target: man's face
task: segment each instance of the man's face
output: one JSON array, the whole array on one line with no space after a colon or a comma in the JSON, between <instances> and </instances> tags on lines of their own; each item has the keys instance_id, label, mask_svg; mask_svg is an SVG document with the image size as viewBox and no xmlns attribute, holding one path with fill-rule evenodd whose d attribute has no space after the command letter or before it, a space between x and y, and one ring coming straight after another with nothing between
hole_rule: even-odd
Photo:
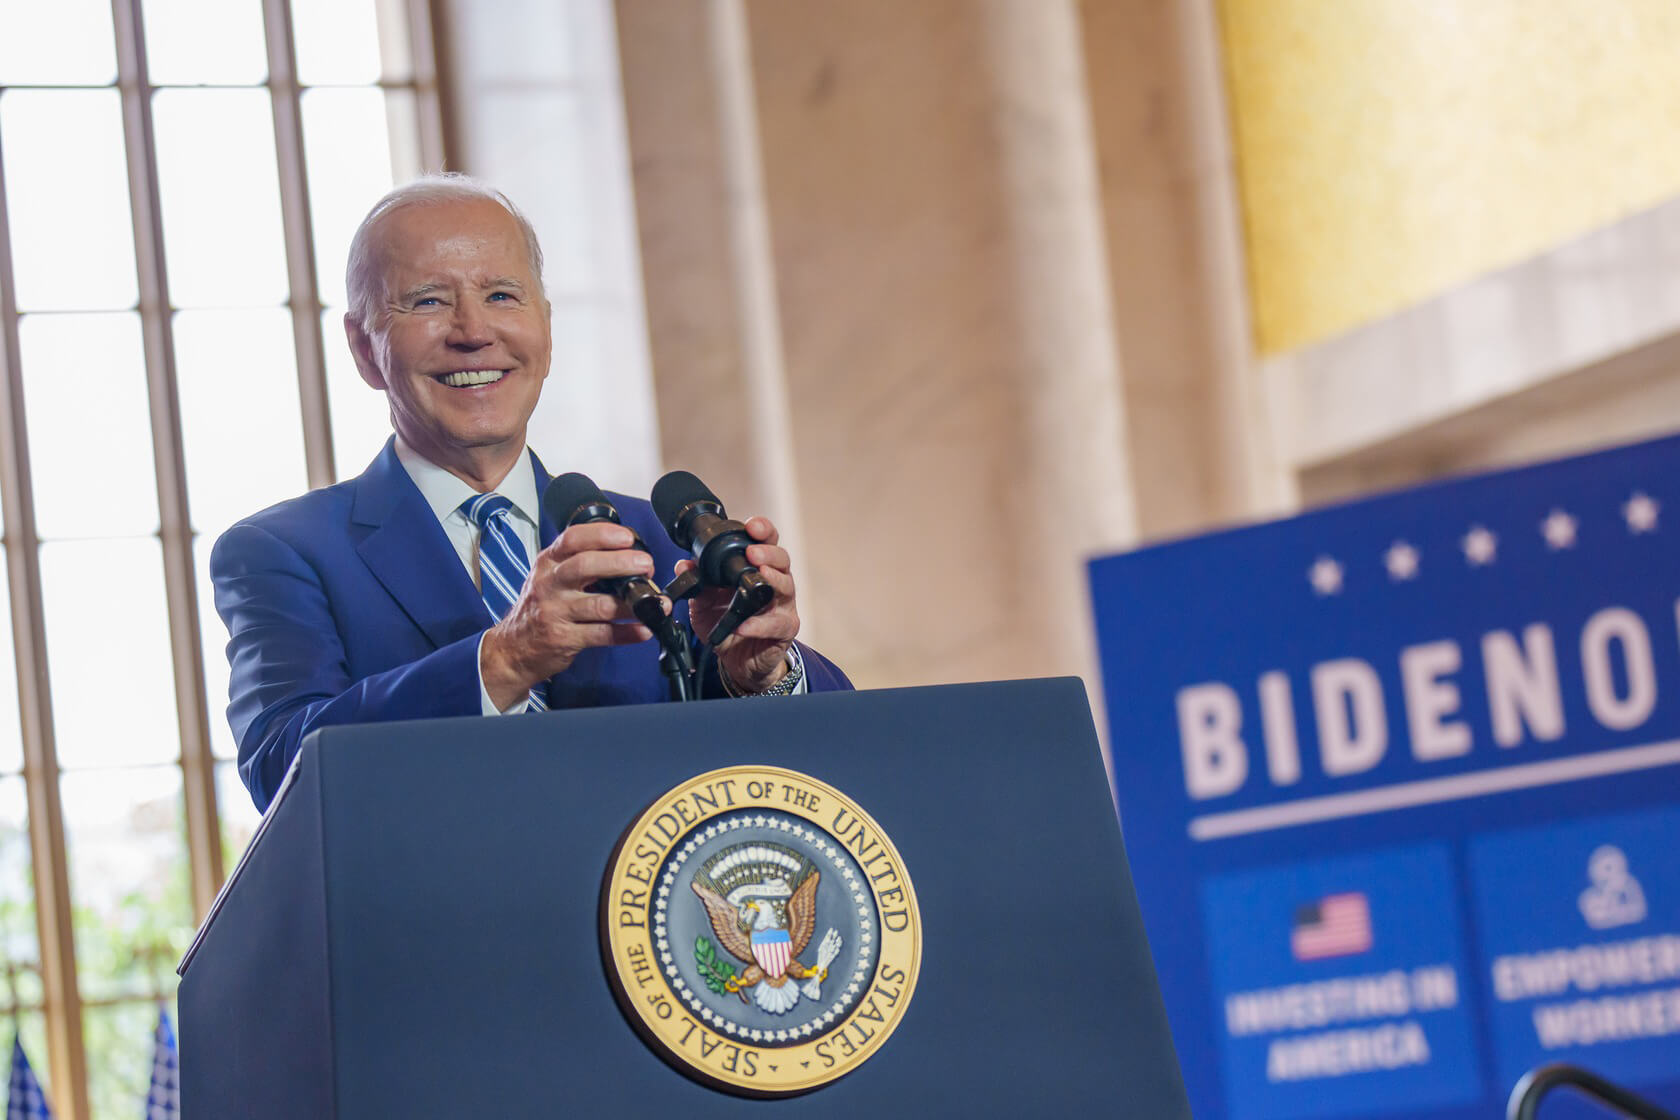
<instances>
[{"instance_id":1,"label":"man's face","mask_svg":"<svg viewBox=\"0 0 1680 1120\"><path fill-rule=\"evenodd\" d=\"M527 422L535 407L551 360L549 307L531 265L518 224L506 210L489 199L408 206L386 215L375 229L374 248L384 287L367 328L345 318L351 346L364 381L387 392L393 427L412 449L471 482L497 483L524 447Z\"/></svg>"}]
</instances>

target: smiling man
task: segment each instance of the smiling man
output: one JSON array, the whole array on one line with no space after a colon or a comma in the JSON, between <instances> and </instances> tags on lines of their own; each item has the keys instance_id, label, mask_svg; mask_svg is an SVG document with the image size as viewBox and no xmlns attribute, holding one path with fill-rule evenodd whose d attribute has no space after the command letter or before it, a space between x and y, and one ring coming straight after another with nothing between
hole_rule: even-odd
<instances>
[{"instance_id":1,"label":"smiling man","mask_svg":"<svg viewBox=\"0 0 1680 1120\"><path fill-rule=\"evenodd\" d=\"M230 722L239 747L239 768L258 808L266 808L304 737L317 727L354 722L521 712L663 700L666 694L651 636L613 596L592 590L603 579L634 575L664 579L691 563L671 544L645 501L613 495L625 524L593 523L558 531L541 513L539 497L550 476L526 444L526 429L548 373L551 353L550 308L542 287L540 247L529 223L501 193L461 175L430 176L394 190L372 208L352 242L347 272L349 344L364 381L387 396L394 435L363 475L262 511L230 528L218 541L210 559L216 606L230 632ZM790 561L767 518L745 522L755 542L746 555L776 591L774 602L719 645L708 695L772 695L851 687L837 668L794 641L799 625ZM728 599L712 590L692 601L695 627L707 633ZM653 553L633 549L634 529Z\"/></svg>"}]
</instances>

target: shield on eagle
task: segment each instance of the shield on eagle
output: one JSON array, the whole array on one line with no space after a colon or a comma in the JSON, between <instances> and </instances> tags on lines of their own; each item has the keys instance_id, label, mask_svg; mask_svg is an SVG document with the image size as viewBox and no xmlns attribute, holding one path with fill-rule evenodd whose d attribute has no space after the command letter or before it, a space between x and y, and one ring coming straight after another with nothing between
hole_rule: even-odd
<instances>
[{"instance_id":1,"label":"shield on eagle","mask_svg":"<svg viewBox=\"0 0 1680 1120\"><path fill-rule=\"evenodd\" d=\"M792 956L791 938L787 928L772 928L752 931L750 940L752 955L769 979L779 978L785 973Z\"/></svg>"}]
</instances>

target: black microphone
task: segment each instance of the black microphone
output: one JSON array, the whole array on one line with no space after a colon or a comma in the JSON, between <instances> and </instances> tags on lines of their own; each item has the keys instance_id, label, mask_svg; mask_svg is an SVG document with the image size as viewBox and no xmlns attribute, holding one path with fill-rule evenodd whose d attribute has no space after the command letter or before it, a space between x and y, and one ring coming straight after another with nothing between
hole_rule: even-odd
<instances>
[{"instance_id":1,"label":"black microphone","mask_svg":"<svg viewBox=\"0 0 1680 1120\"><path fill-rule=\"evenodd\" d=\"M715 646L734 631L740 622L766 608L774 600L774 589L745 558L745 551L755 542L742 523L729 519L719 499L694 475L685 471L670 471L653 486L651 497L653 509L674 543L694 556L699 584L734 590L734 599L706 642ZM694 590L694 580L679 587L680 580L672 584L672 598L685 597Z\"/></svg>"},{"instance_id":2,"label":"black microphone","mask_svg":"<svg viewBox=\"0 0 1680 1120\"><path fill-rule=\"evenodd\" d=\"M581 473L571 472L553 479L542 496L543 509L562 531L576 524L605 521L622 525L618 511L591 479ZM658 634L668 620L658 585L646 576L626 576L599 580L598 585L629 605L638 620ZM632 547L647 553L646 544L637 536Z\"/></svg>"},{"instance_id":3,"label":"black microphone","mask_svg":"<svg viewBox=\"0 0 1680 1120\"><path fill-rule=\"evenodd\" d=\"M698 679L686 629L673 615L667 613L657 584L646 576L625 576L600 580L597 584L630 606L635 617L653 632L661 647L659 662L661 672L668 677L672 698L676 700L698 699ZM542 496L544 512L563 530L577 524L605 521L622 525L618 511L591 479L581 473L571 472L552 480ZM633 548L648 552L646 545L633 531Z\"/></svg>"}]
</instances>

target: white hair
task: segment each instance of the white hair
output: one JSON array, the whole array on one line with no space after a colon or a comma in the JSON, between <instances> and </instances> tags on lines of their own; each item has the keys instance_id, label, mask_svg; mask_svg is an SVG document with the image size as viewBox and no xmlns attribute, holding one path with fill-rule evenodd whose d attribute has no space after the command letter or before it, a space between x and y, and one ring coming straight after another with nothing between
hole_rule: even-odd
<instances>
[{"instance_id":1,"label":"white hair","mask_svg":"<svg viewBox=\"0 0 1680 1120\"><path fill-rule=\"evenodd\" d=\"M440 172L426 175L394 188L373 205L358 227L351 241L346 268L346 288L349 314L366 330L372 327L376 302L382 288L382 277L378 274L373 242L374 229L381 219L397 210L409 207L460 202L491 201L504 208L517 224L523 236L531 269L540 287L542 283L543 255L535 230L520 209L499 190L482 181L458 172Z\"/></svg>"}]
</instances>

